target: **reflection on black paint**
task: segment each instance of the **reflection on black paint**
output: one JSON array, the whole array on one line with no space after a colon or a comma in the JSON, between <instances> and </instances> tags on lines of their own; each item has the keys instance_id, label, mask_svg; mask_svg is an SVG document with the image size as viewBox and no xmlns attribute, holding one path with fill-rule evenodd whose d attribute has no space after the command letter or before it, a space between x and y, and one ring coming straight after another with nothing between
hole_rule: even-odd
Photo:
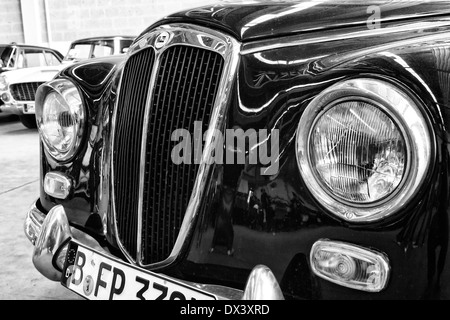
<instances>
[{"instance_id":1,"label":"reflection on black paint","mask_svg":"<svg viewBox=\"0 0 450 320\"><path fill-rule=\"evenodd\" d=\"M210 250L211 254L215 250L217 246L222 246L226 248L227 255L231 256L234 252L233 246L234 234L231 212L234 196L234 191L230 188L226 188L222 191L221 200L221 204L218 208L216 215L214 227L214 234Z\"/></svg>"}]
</instances>

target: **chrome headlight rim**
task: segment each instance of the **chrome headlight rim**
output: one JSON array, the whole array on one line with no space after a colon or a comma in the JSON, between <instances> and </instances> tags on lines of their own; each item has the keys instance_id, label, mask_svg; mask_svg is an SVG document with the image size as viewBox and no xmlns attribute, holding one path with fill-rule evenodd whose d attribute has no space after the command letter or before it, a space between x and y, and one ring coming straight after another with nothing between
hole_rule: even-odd
<instances>
[{"instance_id":1,"label":"chrome headlight rim","mask_svg":"<svg viewBox=\"0 0 450 320\"><path fill-rule=\"evenodd\" d=\"M321 92L306 108L300 119L296 134L296 156L300 173L307 188L318 202L333 215L349 222L359 223L376 222L391 216L401 210L417 193L419 188L423 183L431 166L433 155L436 149L434 137L428 116L424 113L422 105L416 97L404 87L383 79L365 77L361 77L342 81ZM358 100L369 101L387 115L395 124L405 141L406 166L400 184L387 196L372 203L365 204L346 201L329 191L314 171L311 156L311 143L313 129L323 114L341 101L352 101ZM414 130L409 129L412 125Z\"/></svg>"},{"instance_id":2,"label":"chrome headlight rim","mask_svg":"<svg viewBox=\"0 0 450 320\"><path fill-rule=\"evenodd\" d=\"M55 160L59 162L64 162L71 161L75 156L82 143L82 139L84 134L86 121L86 111L87 113L82 95L78 87L71 81L65 78L58 78L45 83L38 88L35 101L36 105L36 119L39 133L45 151ZM46 135L43 129L43 116L46 99L51 94L55 94L65 102L70 107L68 102L65 97L68 92L75 92L79 98L81 106L81 114L76 124L77 130L72 142L67 149L64 151L59 150L54 146Z\"/></svg>"}]
</instances>

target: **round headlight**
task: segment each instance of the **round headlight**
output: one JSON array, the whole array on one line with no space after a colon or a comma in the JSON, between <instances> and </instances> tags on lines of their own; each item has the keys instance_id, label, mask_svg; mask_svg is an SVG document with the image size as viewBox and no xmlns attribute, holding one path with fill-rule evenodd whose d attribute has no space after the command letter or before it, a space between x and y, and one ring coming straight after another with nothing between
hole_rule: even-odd
<instances>
[{"instance_id":1,"label":"round headlight","mask_svg":"<svg viewBox=\"0 0 450 320\"><path fill-rule=\"evenodd\" d=\"M432 140L426 121L414 99L398 88L387 82L371 79L356 79L340 83L326 90L313 100L302 115L297 132L297 157L301 174L307 186L315 197L331 212L346 220L366 222L378 220L392 214L413 197L418 187L423 181L431 162Z\"/></svg>"},{"instance_id":2,"label":"round headlight","mask_svg":"<svg viewBox=\"0 0 450 320\"><path fill-rule=\"evenodd\" d=\"M399 128L390 117L372 102L367 102L361 99L354 97L333 104L316 119L311 131L311 164L315 175L331 195L335 195L339 200L362 204L373 203L388 196L395 191L403 179L407 161L407 152L405 140Z\"/></svg>"},{"instance_id":3,"label":"round headlight","mask_svg":"<svg viewBox=\"0 0 450 320\"><path fill-rule=\"evenodd\" d=\"M55 80L44 85L38 91L36 101L36 114L39 131L45 147L49 154L57 160L62 161L70 159L75 153L81 142L85 119L85 112L80 94L74 84L67 80Z\"/></svg>"}]
</instances>

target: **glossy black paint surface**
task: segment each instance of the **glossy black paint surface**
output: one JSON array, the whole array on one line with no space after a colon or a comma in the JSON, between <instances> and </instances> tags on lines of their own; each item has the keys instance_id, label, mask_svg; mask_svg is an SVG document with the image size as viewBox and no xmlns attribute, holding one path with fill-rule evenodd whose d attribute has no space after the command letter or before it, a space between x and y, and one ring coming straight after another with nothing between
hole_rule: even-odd
<instances>
[{"instance_id":1,"label":"glossy black paint surface","mask_svg":"<svg viewBox=\"0 0 450 320\"><path fill-rule=\"evenodd\" d=\"M89 61L77 63L63 70L59 76L70 79L77 85L83 96L87 114L84 135L82 145L72 160L62 163L53 160L41 146L41 151L42 156L41 179L45 177L46 173L52 171L62 172L73 180L74 189L68 200L60 200L52 198L45 193L41 186L40 203L47 212L56 204L63 204L69 215L73 224L81 228L86 228L93 236L97 235L100 240L104 240L106 217L109 211L110 155L110 139L112 108L115 101L117 85L120 78L118 73L125 58L124 56L112 56L104 58L94 59Z\"/></svg>"},{"instance_id":2,"label":"glossy black paint surface","mask_svg":"<svg viewBox=\"0 0 450 320\"><path fill-rule=\"evenodd\" d=\"M287 298L304 299L405 299L450 298L450 272L448 267L449 215L449 156L448 133L450 122L450 64L448 59L450 52L449 30L443 29L436 33L407 31L403 33L346 40L275 49L242 55L232 97L229 104L224 128L280 129L280 169L277 175L265 176L258 174L260 166L236 165L218 165L214 168L190 244L190 248L176 264L161 271L186 280L232 286L242 289L250 271L256 264L265 264L273 270ZM356 224L344 222L322 208L307 189L299 173L294 148L295 134L299 120L307 104L324 89L342 80L361 76L383 79L399 85L422 101L424 113L430 121L430 130L435 134L434 160L425 182L414 199L393 216L376 223ZM73 224L89 230L103 240L115 245L110 193L111 121L123 61L118 57L70 67L60 75L75 82L83 93L89 115L83 147L72 161L60 165L44 154L42 172L62 171L72 178L76 186L74 192L67 201L55 201L41 192L42 205L46 211L57 203L63 203ZM371 294L343 288L320 279L311 273L309 263L310 249L316 241L324 238L352 243L382 251L389 257L392 269L388 288L379 294ZM244 7L231 6L219 23L231 19L245 23ZM256 18L266 8L261 5L252 10ZM194 15L192 21L202 21L202 17ZM272 36L268 30L257 34ZM281 19L287 26L290 20Z\"/></svg>"},{"instance_id":3,"label":"glossy black paint surface","mask_svg":"<svg viewBox=\"0 0 450 320\"><path fill-rule=\"evenodd\" d=\"M239 40L244 42L277 36L311 32L312 31L328 30L351 26L358 26L366 29L372 22L374 10L369 6L377 6L381 14L379 23L383 24L408 19L419 19L423 16L434 15L440 15L444 16L450 13L450 4L440 1L431 2L411 1L375 1L341 0L339 1L279 1L270 3L265 1L249 3L238 2L220 3L214 6L207 6L188 10L170 15L167 19L157 23L161 24L167 22L185 22L204 25L220 29L231 34Z\"/></svg>"},{"instance_id":4,"label":"glossy black paint surface","mask_svg":"<svg viewBox=\"0 0 450 320\"><path fill-rule=\"evenodd\" d=\"M349 50L360 44L349 41L343 42L336 48L317 45L316 47L279 49L243 57L237 88L239 97L230 109L228 127L280 129L281 166L279 175L266 178L254 174L256 168L250 166L241 168L225 166L218 168L216 181L221 181L222 190L212 194L210 199L219 199L206 207L204 219L200 223L188 257L189 262L198 264L206 278L224 275L223 280L241 284L256 261L270 266L279 278L287 296L304 299L317 298L334 299L339 298L362 299L403 297L408 299L431 298L438 294L436 283L441 278L441 298L449 293L444 284L449 275L444 268L448 247L448 159L447 128L450 120L448 110L449 65L445 57L450 51L449 42L443 38L398 48L393 44L392 49L359 57ZM345 223L324 210L313 198L301 179L296 160L293 139L300 115L310 100L327 87L341 80L362 76L384 79L406 87L422 99L436 136L436 158L425 184L416 198L393 217L377 223L367 224ZM377 249L388 254L393 266L389 287L378 295L360 293L327 283L312 276L308 264L310 250L315 241L322 238L343 241ZM325 58L307 60L293 67L297 52L305 50L313 57L320 52ZM217 265L242 268L241 272L226 273ZM267 61L280 61L283 57L286 64L261 64L261 56ZM231 248L235 251L233 257L226 254ZM268 201L266 223L263 213ZM209 248L216 246L214 252L208 253ZM384 39L392 44L395 38ZM253 198L249 198L249 190L253 191ZM186 262L186 269L193 268Z\"/></svg>"}]
</instances>

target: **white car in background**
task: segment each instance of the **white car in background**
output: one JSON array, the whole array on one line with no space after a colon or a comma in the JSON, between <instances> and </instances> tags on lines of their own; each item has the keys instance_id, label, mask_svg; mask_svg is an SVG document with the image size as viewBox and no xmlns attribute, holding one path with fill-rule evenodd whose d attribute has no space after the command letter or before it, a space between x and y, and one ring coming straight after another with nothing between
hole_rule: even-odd
<instances>
[{"instance_id":1,"label":"white car in background","mask_svg":"<svg viewBox=\"0 0 450 320\"><path fill-rule=\"evenodd\" d=\"M0 112L18 115L20 120L25 127L30 128L36 128L35 111L35 93L40 85L48 81L52 80L55 75L66 66L65 63L53 66L28 68L5 72L0 75L0 97L4 104L0 106Z\"/></svg>"},{"instance_id":2,"label":"white car in background","mask_svg":"<svg viewBox=\"0 0 450 320\"><path fill-rule=\"evenodd\" d=\"M95 37L80 39L72 42L67 53L62 62L58 61L54 61L52 65L7 71L0 74L0 100L4 103L0 105L0 112L10 113L18 115L23 125L28 128L36 128L35 111L35 93L40 85L51 80L63 69L70 64L83 60L125 53L134 40L135 36L106 36L102 37Z\"/></svg>"}]
</instances>

